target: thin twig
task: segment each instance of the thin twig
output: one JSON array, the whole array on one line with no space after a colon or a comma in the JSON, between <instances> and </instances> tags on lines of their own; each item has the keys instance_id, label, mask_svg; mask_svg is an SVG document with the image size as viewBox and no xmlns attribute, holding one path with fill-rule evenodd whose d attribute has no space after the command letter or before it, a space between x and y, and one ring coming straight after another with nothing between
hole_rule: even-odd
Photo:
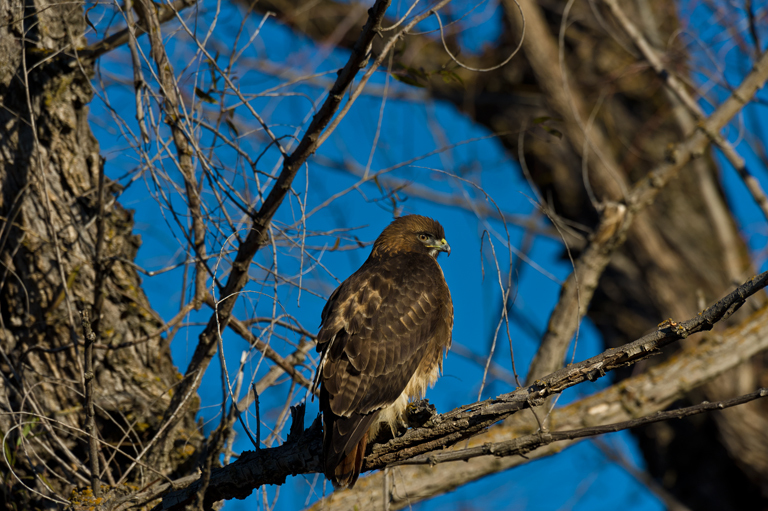
<instances>
[{"instance_id":1,"label":"thin twig","mask_svg":"<svg viewBox=\"0 0 768 511\"><path fill-rule=\"evenodd\" d=\"M260 408L259 399L259 395L255 384L252 384L252 388L254 395L254 405L256 413L257 428L255 445L257 450L261 448L260 444L261 432Z\"/></svg>"},{"instance_id":2,"label":"thin twig","mask_svg":"<svg viewBox=\"0 0 768 511\"><path fill-rule=\"evenodd\" d=\"M109 36L102 40L87 47L79 52L80 56L93 60L129 42L131 32L131 28L127 28ZM179 12L195 4L195 0L176 0L169 5L161 4L156 4L161 8L158 17L161 24L176 18ZM134 31L135 37L138 37L146 32L145 28L141 26L137 26ZM133 16L130 12L126 15Z\"/></svg>"},{"instance_id":3,"label":"thin twig","mask_svg":"<svg viewBox=\"0 0 768 511\"><path fill-rule=\"evenodd\" d=\"M93 494L96 498L101 497L101 486L99 476L99 468L98 445L97 433L95 427L95 416L93 398L93 381L94 377L93 364L93 344L96 340L96 336L91 327L90 316L88 310L80 311L83 333L85 340L84 373L83 377L85 384L85 410L86 418L85 431L89 439L89 458L91 482Z\"/></svg>"}]
</instances>

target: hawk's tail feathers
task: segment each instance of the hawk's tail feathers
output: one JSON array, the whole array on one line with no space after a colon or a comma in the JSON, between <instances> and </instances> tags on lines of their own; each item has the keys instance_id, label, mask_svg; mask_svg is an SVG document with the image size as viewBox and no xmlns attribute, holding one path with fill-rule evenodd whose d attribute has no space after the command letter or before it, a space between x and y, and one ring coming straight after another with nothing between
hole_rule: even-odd
<instances>
[{"instance_id":1,"label":"hawk's tail feathers","mask_svg":"<svg viewBox=\"0 0 768 511\"><path fill-rule=\"evenodd\" d=\"M353 488L360 474L365 453L368 441L368 431L363 437L346 457L342 459L340 463L335 467L332 481L335 487L346 487Z\"/></svg>"},{"instance_id":2,"label":"hawk's tail feathers","mask_svg":"<svg viewBox=\"0 0 768 511\"><path fill-rule=\"evenodd\" d=\"M321 393L321 409L323 413L324 432L323 451L324 474L336 487L353 486L357 480L362 469L363 461L369 437L368 430L378 417L378 411L367 415L353 414L349 417L339 417L324 407L327 401L323 399L324 389Z\"/></svg>"}]
</instances>

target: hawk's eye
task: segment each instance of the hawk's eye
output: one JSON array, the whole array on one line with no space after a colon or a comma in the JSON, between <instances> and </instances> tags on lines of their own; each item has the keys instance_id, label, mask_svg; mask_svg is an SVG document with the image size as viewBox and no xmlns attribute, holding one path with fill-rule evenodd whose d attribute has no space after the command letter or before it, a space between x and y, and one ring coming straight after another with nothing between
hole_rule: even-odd
<instances>
[{"instance_id":1,"label":"hawk's eye","mask_svg":"<svg viewBox=\"0 0 768 511\"><path fill-rule=\"evenodd\" d=\"M418 237L420 241L425 242L428 240L428 236L427 235L422 233L423 234L419 234Z\"/></svg>"}]
</instances>

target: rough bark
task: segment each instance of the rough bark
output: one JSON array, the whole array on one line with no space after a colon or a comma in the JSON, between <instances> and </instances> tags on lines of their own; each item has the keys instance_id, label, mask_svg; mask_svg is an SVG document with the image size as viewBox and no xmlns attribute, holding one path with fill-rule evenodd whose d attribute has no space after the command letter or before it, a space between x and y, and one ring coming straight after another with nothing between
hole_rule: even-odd
<instances>
[{"instance_id":1,"label":"rough bark","mask_svg":"<svg viewBox=\"0 0 768 511\"><path fill-rule=\"evenodd\" d=\"M0 28L0 220L0 408L0 427L10 459L2 462L4 482L0 499L3 509L38 509L52 504L24 486L56 500L71 494L74 501L87 501L89 492L73 492L75 488L90 486L88 444L85 434L83 341L78 311L92 306L95 298L98 183L103 161L88 122L88 104L92 96L89 63L77 60L70 50L84 45L85 24L82 4L63 2L27 3L14 0L0 3L0 14L5 22ZM96 428L100 435L100 454L108 467L101 484L114 483L147 439L151 438L179 376L163 338L153 334L162 326L142 290L140 277L131 265L141 241L132 232L132 213L116 203L120 190L107 180L104 252L104 296L94 353L94 399ZM151 479L171 475L194 460L199 440L194 419L196 405L184 417L169 454L171 467L163 475L141 466L125 483L141 484Z\"/></svg>"}]
</instances>

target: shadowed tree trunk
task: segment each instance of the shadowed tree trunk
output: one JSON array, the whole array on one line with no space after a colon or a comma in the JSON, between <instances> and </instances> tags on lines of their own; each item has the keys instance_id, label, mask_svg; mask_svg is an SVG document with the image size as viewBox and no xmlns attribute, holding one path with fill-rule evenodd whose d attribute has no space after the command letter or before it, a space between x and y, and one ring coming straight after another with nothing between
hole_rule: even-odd
<instances>
[{"instance_id":1,"label":"shadowed tree trunk","mask_svg":"<svg viewBox=\"0 0 768 511\"><path fill-rule=\"evenodd\" d=\"M696 121L648 64L604 6L576 1L570 10L564 37L564 67L559 66L559 35L565 3L519 1L527 23L521 54L499 69L484 73L470 72L453 64L435 37L407 37L394 64L394 74L425 87L433 98L449 101L474 121L497 133L513 159L522 152L534 182L556 218L585 226L587 231L569 230L566 239L577 253L599 218L585 187L584 154L587 149L586 177L597 201L622 201L628 187L669 156L666 149L695 130ZM632 226L625 242L601 278L588 315L601 332L607 346L618 346L656 327L661 318L689 318L753 271L744 245L717 180L717 168L710 157L693 160ZM746 504L768 507L768 436L768 407L763 403L753 403L733 413L660 423L635 430L651 473L681 501L694 509L743 509ZM688 55L681 44L666 45L679 25L676 4L658 1L621 4L651 43L662 54L667 67L687 76ZM253 4L256 10L277 12L283 22L319 41L325 41L340 25L365 15L342 4L324 1L306 10L290 0L267 0ZM690 402L720 398L764 385L766 358L761 355L692 392ZM504 29L498 44L478 55L459 57L471 67L486 68L502 62L519 44L522 24L518 7L510 0L503 1ZM561 367L564 350L546 362L536 359L528 381ZM360 28L356 24L339 39L340 46L348 46ZM462 80L444 80L446 68ZM448 46L458 54L448 32Z\"/></svg>"},{"instance_id":2,"label":"shadowed tree trunk","mask_svg":"<svg viewBox=\"0 0 768 511\"><path fill-rule=\"evenodd\" d=\"M99 217L99 176L103 166L98 144L88 125L88 104L92 97L90 67L73 59L72 48L83 46L85 25L82 4L67 2L35 3L13 0L0 2L0 96L3 106L0 110L0 363L0 434L5 435L5 448L11 470L3 463L2 505L4 509L34 509L51 505L55 495L69 495L74 488L90 486L88 444L85 436L83 332L78 311L93 307L97 280L96 245ZM117 203L120 190L107 181L104 203L103 296L100 321L92 322L96 332L94 388L95 422L102 441L120 448L125 455L100 445L101 468L107 463L126 468L148 443L180 377L172 363L167 341L157 333L160 323L142 291L141 280L132 264L141 240L132 234L132 214ZM125 483L141 485L156 478L168 476L185 466L193 466L199 442L192 406L175 436L179 440L170 454L172 468L161 475L144 466ZM117 470L101 483L114 485Z\"/></svg>"}]
</instances>

